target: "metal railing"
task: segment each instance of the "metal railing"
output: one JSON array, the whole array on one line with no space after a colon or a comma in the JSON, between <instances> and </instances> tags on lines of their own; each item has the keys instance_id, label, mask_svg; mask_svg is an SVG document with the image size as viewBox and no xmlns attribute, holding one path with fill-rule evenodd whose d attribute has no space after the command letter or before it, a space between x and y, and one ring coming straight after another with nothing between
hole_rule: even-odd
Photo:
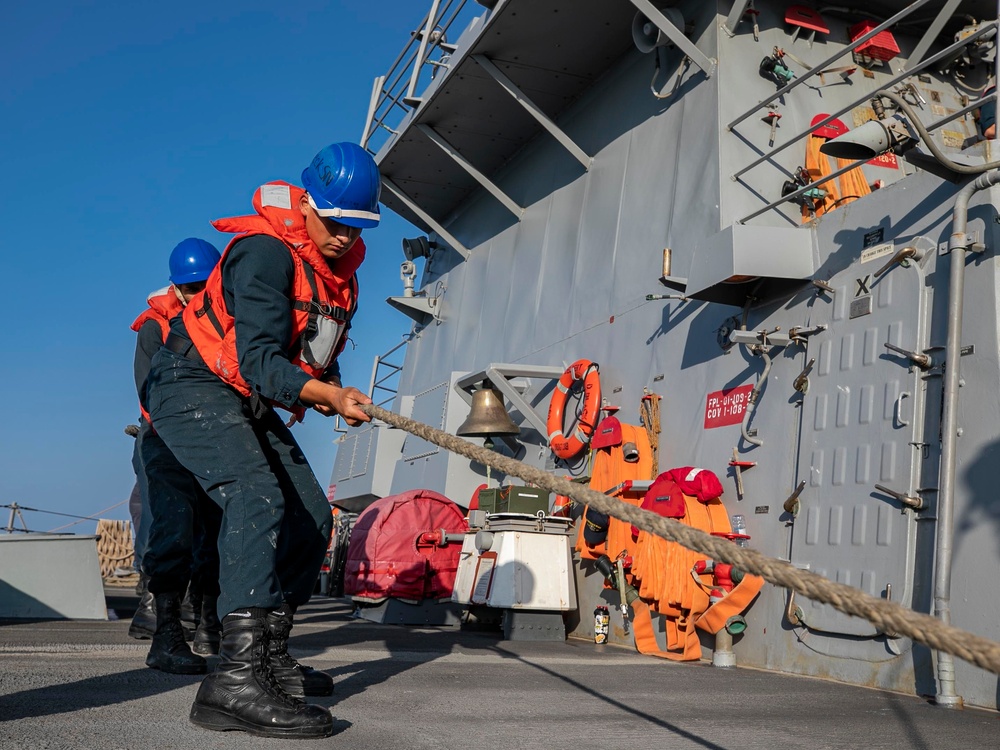
<instances>
[{"instance_id":1,"label":"metal railing","mask_svg":"<svg viewBox=\"0 0 1000 750\"><path fill-rule=\"evenodd\" d=\"M738 124L753 114L809 80L814 76L822 73L834 62L845 55L854 51L863 44L878 34L892 26L923 5L927 4L931 0L918 0L890 18L856 39L848 46L832 55L814 66L802 76L796 78L770 96L759 102L727 125L727 130L731 130Z\"/></svg>"},{"instance_id":2,"label":"metal railing","mask_svg":"<svg viewBox=\"0 0 1000 750\"><path fill-rule=\"evenodd\" d=\"M413 333L407 333L400 342L381 355L375 357L373 364L372 373L367 394L377 406L384 407L392 402L398 392L398 378L403 368L403 364L389 361L390 357L408 344L413 339ZM338 434L347 434L347 429L341 416L337 415L334 425L334 432ZM395 378L395 382L389 383Z\"/></svg>"},{"instance_id":3,"label":"metal railing","mask_svg":"<svg viewBox=\"0 0 1000 750\"><path fill-rule=\"evenodd\" d=\"M828 182L858 167L871 160L866 157L852 162L848 165L828 174L822 176L818 179L792 192L787 194L739 220L737 223L742 224L786 202L790 201L823 184ZM997 94L993 93L970 104L930 124L925 126L929 132L933 132L944 125L965 115L991 101L997 102Z\"/></svg>"},{"instance_id":4,"label":"metal railing","mask_svg":"<svg viewBox=\"0 0 1000 750\"><path fill-rule=\"evenodd\" d=\"M771 161L773 157L867 100L873 95L868 92L829 115L824 119L792 135L787 141L765 153L731 175L732 180L743 183L741 176L763 163ZM901 83L940 61L950 57L975 40L997 29L999 23L995 20L982 25L977 31L946 47L934 55L922 60L919 64L896 75L882 84L880 89L888 89ZM861 159L847 166L787 194L740 219L736 223L742 224L784 203L788 202L852 169L865 163L869 159ZM798 84L821 72L826 65L851 51L871 34L866 34L834 56L813 68L800 78L779 90L774 96L763 100L754 107L738 117L726 127L730 130L749 116ZM926 126L931 132L981 106L988 101L997 101L996 92ZM918 0L889 20L894 22L925 4L925 0ZM880 29L887 27L887 22L875 28Z\"/></svg>"},{"instance_id":5,"label":"metal railing","mask_svg":"<svg viewBox=\"0 0 1000 750\"><path fill-rule=\"evenodd\" d=\"M398 377L403 368L402 363L398 364L388 361L389 357L407 345L413 338L413 334L406 334L402 340L382 355L376 357L373 364L372 375L368 395L376 405L383 406L393 400L398 392ZM397 379L396 383L390 386L384 384L395 377ZM377 393L386 396L380 400L376 397Z\"/></svg>"},{"instance_id":6,"label":"metal railing","mask_svg":"<svg viewBox=\"0 0 1000 750\"><path fill-rule=\"evenodd\" d=\"M372 143L381 132L386 137L397 132L394 128L411 110L419 106L421 100L418 92L427 86L440 68L448 68L455 45L448 41L448 33L452 32L459 20L467 24L475 17L488 12L483 6L463 0L432 0L430 9L386 73L374 80L368 112L360 144L372 152L376 152L381 143Z\"/></svg>"}]
</instances>

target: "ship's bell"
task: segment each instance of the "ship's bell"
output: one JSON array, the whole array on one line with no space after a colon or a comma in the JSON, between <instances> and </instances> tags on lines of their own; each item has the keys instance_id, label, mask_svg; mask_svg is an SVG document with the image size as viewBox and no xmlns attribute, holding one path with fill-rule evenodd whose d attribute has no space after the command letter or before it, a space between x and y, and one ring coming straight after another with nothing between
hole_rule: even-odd
<instances>
[{"instance_id":1,"label":"ship's bell","mask_svg":"<svg viewBox=\"0 0 1000 750\"><path fill-rule=\"evenodd\" d=\"M489 380L484 380L483 387L472 394L472 403L469 416L456 431L457 436L472 437L507 436L519 434L520 430L506 411L501 394L494 388Z\"/></svg>"}]
</instances>

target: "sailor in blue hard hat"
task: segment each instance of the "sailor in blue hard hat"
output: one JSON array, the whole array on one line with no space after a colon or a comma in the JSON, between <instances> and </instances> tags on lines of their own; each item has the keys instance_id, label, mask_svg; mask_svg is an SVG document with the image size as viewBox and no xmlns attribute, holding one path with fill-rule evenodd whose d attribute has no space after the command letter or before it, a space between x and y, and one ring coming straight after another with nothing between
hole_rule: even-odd
<instances>
[{"instance_id":1,"label":"sailor in blue hard hat","mask_svg":"<svg viewBox=\"0 0 1000 750\"><path fill-rule=\"evenodd\" d=\"M187 238L176 245L170 255L168 264L170 273L169 278L172 284L178 287L187 286L186 292L191 296L204 288L204 283L221 258L219 251L214 245L202 239L196 238Z\"/></svg>"},{"instance_id":2,"label":"sailor in blue hard hat","mask_svg":"<svg viewBox=\"0 0 1000 750\"><path fill-rule=\"evenodd\" d=\"M137 432L133 461L140 497L140 516L136 525L136 554L140 567L141 602L130 625L129 636L153 640L145 662L150 667L171 673L188 674L204 673L208 667L203 655L218 653L221 627L215 611L219 591L217 538L222 514L188 470L184 468L152 427L146 406L145 389L153 355L161 348L169 332L170 323L203 287L220 259L220 253L209 241L189 237L176 245L168 258L170 285L147 296L147 309L131 324L137 335L133 372L142 415ZM190 618L194 631L194 652L187 646L181 620L182 598L187 590L191 607Z\"/></svg>"},{"instance_id":3,"label":"sailor in blue hard hat","mask_svg":"<svg viewBox=\"0 0 1000 750\"><path fill-rule=\"evenodd\" d=\"M327 497L277 408L288 410L299 420L309 408L326 416L339 414L352 426L370 419L358 406L372 402L362 391L341 385L338 361L357 303L356 272L367 252L360 233L379 224L380 174L372 155L355 143L335 143L319 151L301 174L302 188L280 180L260 186L253 195L254 214L215 220L215 229L235 235L203 290L173 323L165 345L154 358L148 386L150 414L159 434L225 513L219 542L221 590L218 609L223 625L220 666L202 682L190 713L192 723L214 731L237 730L272 737L324 737L333 731L333 720L327 708L302 702L301 697L333 693L331 676L298 663L287 650L295 610L311 596L329 541L333 522Z\"/></svg>"}]
</instances>

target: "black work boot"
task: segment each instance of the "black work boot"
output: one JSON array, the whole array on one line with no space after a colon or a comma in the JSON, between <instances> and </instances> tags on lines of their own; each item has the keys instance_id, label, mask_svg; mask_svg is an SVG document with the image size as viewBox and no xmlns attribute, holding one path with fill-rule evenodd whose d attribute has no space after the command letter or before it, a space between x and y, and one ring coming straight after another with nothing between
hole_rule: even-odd
<instances>
[{"instance_id":1,"label":"black work boot","mask_svg":"<svg viewBox=\"0 0 1000 750\"><path fill-rule=\"evenodd\" d=\"M202 602L203 597L200 593L195 591L189 586L181 602L180 609L180 618L186 640L191 642L200 621Z\"/></svg>"},{"instance_id":2,"label":"black work boot","mask_svg":"<svg viewBox=\"0 0 1000 750\"><path fill-rule=\"evenodd\" d=\"M293 738L316 738L329 736L333 730L333 718L327 709L306 703L287 694L276 681L268 657L268 630L265 620L266 610L253 608L228 614L223 620L221 651L222 660L214 672L208 675L202 682L190 713L191 722L206 729L217 731L238 730L259 736Z\"/></svg>"},{"instance_id":3,"label":"black work boot","mask_svg":"<svg viewBox=\"0 0 1000 750\"><path fill-rule=\"evenodd\" d=\"M177 592L155 595L156 616L157 622L146 664L152 668L175 674L204 674L207 670L207 663L203 658L192 653L185 640L179 616L180 604L180 596Z\"/></svg>"},{"instance_id":4,"label":"black work boot","mask_svg":"<svg viewBox=\"0 0 1000 750\"><path fill-rule=\"evenodd\" d=\"M300 664L287 652L287 643L292 627L293 611L287 604L277 610L268 613L266 620L269 633L269 652L271 667L277 680L285 691L294 696L330 696L334 690L334 683L331 677L325 673Z\"/></svg>"},{"instance_id":5,"label":"black work boot","mask_svg":"<svg viewBox=\"0 0 1000 750\"><path fill-rule=\"evenodd\" d=\"M222 626L217 613L217 596L204 595L202 599L201 612L199 622L194 634L192 644L192 650L195 654L208 655L219 655Z\"/></svg>"},{"instance_id":6,"label":"black work boot","mask_svg":"<svg viewBox=\"0 0 1000 750\"><path fill-rule=\"evenodd\" d=\"M131 621L128 633L130 637L142 640L151 639L156 629L156 614L153 595L148 589L148 577L140 573L140 601Z\"/></svg>"}]
</instances>

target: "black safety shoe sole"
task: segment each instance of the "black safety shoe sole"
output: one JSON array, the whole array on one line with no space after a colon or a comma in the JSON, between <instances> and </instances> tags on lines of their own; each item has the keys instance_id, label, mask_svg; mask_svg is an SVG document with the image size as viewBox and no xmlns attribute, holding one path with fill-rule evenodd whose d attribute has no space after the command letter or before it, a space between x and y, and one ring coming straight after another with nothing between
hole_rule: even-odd
<instances>
[{"instance_id":1,"label":"black safety shoe sole","mask_svg":"<svg viewBox=\"0 0 1000 750\"><path fill-rule=\"evenodd\" d=\"M237 717L214 708L193 704L190 715L190 721L197 726L213 731L242 731L255 736L284 738L289 739L308 739L328 737L333 734L332 715L329 722L299 727L278 727L254 724Z\"/></svg>"},{"instance_id":2,"label":"black safety shoe sole","mask_svg":"<svg viewBox=\"0 0 1000 750\"><path fill-rule=\"evenodd\" d=\"M334 694L334 687L333 682L325 686L311 686L306 689L299 683L292 683L283 681L279 679L279 684L283 690L291 696L300 698L307 697L326 697Z\"/></svg>"},{"instance_id":3,"label":"black safety shoe sole","mask_svg":"<svg viewBox=\"0 0 1000 750\"><path fill-rule=\"evenodd\" d=\"M132 623L129 628L128 632L128 636L134 639L143 640L149 640L153 638L154 631L135 623Z\"/></svg>"}]
</instances>

